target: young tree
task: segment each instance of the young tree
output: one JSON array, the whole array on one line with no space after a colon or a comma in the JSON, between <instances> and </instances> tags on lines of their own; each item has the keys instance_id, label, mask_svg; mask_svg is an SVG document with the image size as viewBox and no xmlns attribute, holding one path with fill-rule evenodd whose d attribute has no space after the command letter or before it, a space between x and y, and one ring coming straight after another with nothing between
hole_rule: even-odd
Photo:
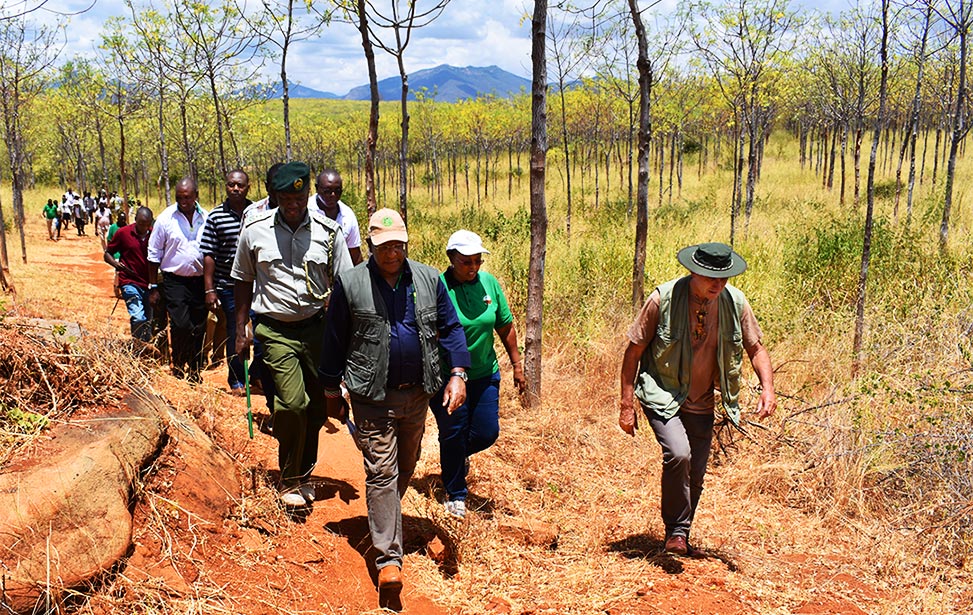
<instances>
[{"instance_id":1,"label":"young tree","mask_svg":"<svg viewBox=\"0 0 973 615\"><path fill-rule=\"evenodd\" d=\"M647 237L648 211L649 157L652 139L651 104L657 64L664 66L675 48L674 40L668 40L658 46L655 58L650 57L649 37L642 19L642 12L648 9L640 9L637 0L628 0L629 10L638 44L637 62L639 93L638 152L638 183L636 232L633 265L633 290L632 297L633 305L641 305L644 301L644 277ZM648 7L656 6L658 1Z\"/></svg>"},{"instance_id":2,"label":"young tree","mask_svg":"<svg viewBox=\"0 0 973 615\"><path fill-rule=\"evenodd\" d=\"M409 92L408 75L404 66L404 56L414 30L428 25L440 16L450 0L437 0L419 10L416 0L409 0L404 3L400 0L390 0L390 13L380 10L372 0L366 0L365 9L370 14L367 21L370 39L373 43L396 59L401 83L400 107L401 113L401 136L398 154L399 176L399 206L403 219L407 223L408 172L408 146L409 128L408 97ZM392 31L394 41L385 41L378 34L374 27Z\"/></svg>"},{"instance_id":3,"label":"young tree","mask_svg":"<svg viewBox=\"0 0 973 615\"><path fill-rule=\"evenodd\" d=\"M909 156L909 170L907 182L907 205L906 224L910 225L912 217L913 198L916 170L916 148L921 116L922 102L922 89L924 82L924 72L927 56L927 44L933 12L933 6L931 2L926 4L917 43L913 49L911 54L916 66L915 88L908 121L907 138L903 140L902 149L904 153L908 148ZM896 192L895 211L898 211L899 201L902 187L901 180L902 158L899 163L896 175Z\"/></svg>"},{"instance_id":4,"label":"young tree","mask_svg":"<svg viewBox=\"0 0 973 615\"><path fill-rule=\"evenodd\" d=\"M799 18L789 7L788 0L734 0L732 4L714 7L706 2L694 2L688 5L689 16L693 19L692 38L719 85L721 92L736 116L736 160L733 202L731 208L730 244L734 241L737 220L741 207L745 210L747 227L754 200L762 144L771 122L769 96L781 64L797 40L788 33L799 25ZM744 166L747 170L745 198L743 184ZM748 143L746 155L743 150Z\"/></svg>"},{"instance_id":5,"label":"young tree","mask_svg":"<svg viewBox=\"0 0 973 615\"><path fill-rule=\"evenodd\" d=\"M221 93L220 88L233 88L238 92L244 88L258 72L256 36L248 29L243 27L237 7L229 0L225 0L219 5L211 5L193 0L176 0L174 4L175 23L190 43L194 62L207 83L213 106L219 156L219 165L216 175L222 177L229 169L226 161L225 142L228 137L232 140L231 128L229 122L230 115L224 107L224 94L234 94L233 91ZM238 156L237 165L241 163Z\"/></svg>"},{"instance_id":6,"label":"young tree","mask_svg":"<svg viewBox=\"0 0 973 615\"><path fill-rule=\"evenodd\" d=\"M888 89L889 59L888 48L889 28L889 8L890 0L882 0L881 9L881 32L880 55L881 76L879 94L879 110L874 118L872 140L866 188L867 202L860 273L858 282L853 352L852 377L856 375L861 365L864 328L864 314L866 299L866 292L872 235L875 192L875 177L878 148L885 119Z\"/></svg>"},{"instance_id":7,"label":"young tree","mask_svg":"<svg viewBox=\"0 0 973 615\"><path fill-rule=\"evenodd\" d=\"M286 161L292 160L292 145L289 98L289 82L287 74L288 55L292 44L315 37L331 17L330 11L322 10L310 0L261 0L261 12L259 18L250 17L242 7L237 7L238 13L250 25L260 44L266 43L275 47L279 52L279 62L281 82Z\"/></svg>"},{"instance_id":8,"label":"young tree","mask_svg":"<svg viewBox=\"0 0 973 615\"><path fill-rule=\"evenodd\" d=\"M970 103L967 84L968 38L973 17L973 0L942 0L935 9L940 18L952 29L958 43L959 51L958 75L955 98L955 108L952 119L951 136L946 172L943 216L940 227L939 244L941 250L945 250L947 245L953 194L957 153L961 142L966 136L969 130L966 120L966 110Z\"/></svg>"},{"instance_id":9,"label":"young tree","mask_svg":"<svg viewBox=\"0 0 973 615\"><path fill-rule=\"evenodd\" d=\"M60 51L59 38L62 33L60 27L39 26L20 18L0 20L0 110L2 114L4 134L11 174L14 221L19 233L23 263L27 263L27 256L24 225L25 219L23 192L25 185L26 167L29 154L26 135L28 110L32 102L45 86L44 74L53 63ZM4 234L0 227L0 235Z\"/></svg>"},{"instance_id":10,"label":"young tree","mask_svg":"<svg viewBox=\"0 0 973 615\"><path fill-rule=\"evenodd\" d=\"M547 40L550 45L549 57L553 60L554 78L557 84L560 109L561 144L563 148L566 191L566 236L569 243L571 236L572 204L572 160L568 132L568 119L565 98L566 90L569 83L593 54L594 41L593 37L578 37L581 30L580 20L585 16L570 5L556 5L555 10L548 12Z\"/></svg>"},{"instance_id":11,"label":"young tree","mask_svg":"<svg viewBox=\"0 0 973 615\"><path fill-rule=\"evenodd\" d=\"M529 407L539 406L541 401L544 276L547 228L548 224L545 188L547 141L547 95L546 44L547 0L535 0L531 26L532 57L530 180L531 237L526 319L525 356L525 374L527 381L526 401Z\"/></svg>"}]
</instances>

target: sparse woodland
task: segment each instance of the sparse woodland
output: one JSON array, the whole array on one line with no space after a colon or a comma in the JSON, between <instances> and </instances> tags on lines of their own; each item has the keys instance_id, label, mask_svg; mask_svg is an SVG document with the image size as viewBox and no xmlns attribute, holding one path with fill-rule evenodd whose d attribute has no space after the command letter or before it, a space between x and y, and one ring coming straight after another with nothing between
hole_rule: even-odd
<instances>
[{"instance_id":1,"label":"sparse woodland","mask_svg":"<svg viewBox=\"0 0 973 615\"><path fill-rule=\"evenodd\" d=\"M838 534L896 597L868 613L953 613L969 607L968 569L973 551L973 164L965 154L973 101L968 93L970 0L865 3L836 15L818 15L778 0L683 3L676 14L659 15L644 7L649 93L644 198L639 200L640 91L637 44L628 3L548 7L547 93L546 248L543 305L543 397L529 410L511 393L505 364L501 441L488 453L475 487L500 509L529 512L556 521L567 534L553 558L570 574L577 600L565 612L597 612L612 599L591 558L620 550L626 535L657 531L657 499L641 490L657 481L656 446L649 430L628 441L616 427L619 366L625 331L643 294L682 272L674 256L679 248L702 241L730 241L751 265L734 283L748 293L773 358L781 407L770 421L720 429L715 475L707 479L701 540L711 546L735 540L795 546L814 537L790 535L782 518L754 522L747 510L812 519L815 535ZM253 50L262 22L222 21L237 5L203 7L180 0L143 5L133 0L130 12L105 24L102 56L56 64L42 53L28 54L42 33L30 15L0 21L0 107L5 123L2 196L5 280L34 279L29 246L16 259L18 229L39 223L43 202L70 186L77 190L118 189L160 211L178 177L191 173L199 177L204 208L222 201L222 172L241 166L251 175L251 198L262 196L265 168L288 157L343 172L346 203L365 219L368 102L290 100L286 141L281 101L259 99ZM374 163L374 199L381 206L409 205L410 257L443 268L445 238L459 227L479 232L491 251L484 266L501 281L522 331L529 296L531 93L442 104L432 92L414 92L407 148L403 148L400 102L381 103ZM545 574L544 554L512 564L493 551L485 529L475 526L459 539L464 562L483 563L498 578L440 580L446 605L460 607L486 582L521 596ZM19 408L1 384L9 375L0 368L0 441L14 453L53 407ZM237 42L205 46L219 52L207 64L188 35L190 17L200 32ZM57 300L6 295L3 308L47 313ZM645 255L639 265L636 223L640 208L646 213ZM352 19L348 9L335 6L328 19ZM310 35L327 36L327 21Z\"/></svg>"}]
</instances>

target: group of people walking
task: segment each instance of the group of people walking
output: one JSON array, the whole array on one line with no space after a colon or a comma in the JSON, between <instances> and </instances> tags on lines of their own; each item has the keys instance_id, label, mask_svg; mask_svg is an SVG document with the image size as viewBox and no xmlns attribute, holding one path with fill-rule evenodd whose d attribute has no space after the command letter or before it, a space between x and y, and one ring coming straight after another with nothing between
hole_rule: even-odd
<instances>
[{"instance_id":1,"label":"group of people walking","mask_svg":"<svg viewBox=\"0 0 973 615\"><path fill-rule=\"evenodd\" d=\"M48 199L42 213L47 225L49 240L56 241L60 239L62 230L66 231L74 224L77 236L87 236L86 227L90 223L95 225L96 235L105 243L108 230L113 224L125 225L124 200L115 193L109 193L103 189L96 199L87 190L80 196L69 187L60 199ZM135 201L136 208L142 205L139 201Z\"/></svg>"},{"instance_id":2,"label":"group of people walking","mask_svg":"<svg viewBox=\"0 0 973 615\"><path fill-rule=\"evenodd\" d=\"M450 265L442 272L407 257L409 233L398 211L382 208L369 217L363 256L362 234L353 211L340 201L343 187L339 172L328 168L317 175L312 197L310 168L300 161L271 166L266 175L267 198L254 204L247 199L251 181L241 169L226 174L226 199L210 213L200 208L195 180L186 177L176 185L176 201L153 221L151 209L139 208L134 224L122 228L106 246L105 260L118 270L134 337L145 341L152 312L164 308L169 317L173 374L199 383L206 312L222 311L228 322L227 382L231 392L240 393L249 370L261 381L278 447L280 501L287 507L309 507L316 495L311 475L317 459L319 431L329 417L347 423L363 455L369 525L380 591L401 590L403 546L401 503L417 463L428 409L437 422L445 513L461 520L467 515L469 457L491 446L499 438L499 364L494 341L498 337L512 365L514 386L523 393L526 384L513 316L498 280L481 269L487 250L478 234L464 228L451 234L444 249ZM762 387L756 410L760 419L776 410L772 365L753 311L742 292L726 282L747 268L742 257L725 244L709 243L686 247L677 257L690 274L660 285L650 296L630 329L622 363L619 427L633 436L637 425L636 400L662 449L662 515L665 526L664 550L675 555L693 555L689 537L708 462L717 402L735 424L740 420L741 359L746 352Z\"/></svg>"},{"instance_id":3,"label":"group of people walking","mask_svg":"<svg viewBox=\"0 0 973 615\"><path fill-rule=\"evenodd\" d=\"M271 166L266 177L267 198L252 204L247 198L251 182L242 169L226 174L226 200L209 213L199 207L197 184L189 177L176 184L176 202L157 216L145 208L105 246L105 260L118 271L134 338L147 342L153 313L165 308L169 322L172 373L193 383L200 382L202 341L207 311L222 311L228 320L227 381L231 393L240 393L248 375L259 380L271 411L271 431L278 443L280 501L287 507L308 507L316 496L311 474L317 459L319 431L329 417L348 423L363 454L366 477L366 497L380 590L400 589L403 546L400 503L417 463L427 410L431 407L439 425L446 512L459 519L466 515L468 457L490 446L499 435L499 364L492 343L497 332L515 369L515 385L522 390L525 382L512 314L497 279L479 270L487 250L477 234L462 229L451 236L445 248L451 265L444 273L407 258L408 232L397 211L382 208L370 217L366 240L369 257L363 261L362 234L354 212L340 200L344 188L339 172L328 168L316 176L314 196L310 192L310 168L301 162Z\"/></svg>"}]
</instances>

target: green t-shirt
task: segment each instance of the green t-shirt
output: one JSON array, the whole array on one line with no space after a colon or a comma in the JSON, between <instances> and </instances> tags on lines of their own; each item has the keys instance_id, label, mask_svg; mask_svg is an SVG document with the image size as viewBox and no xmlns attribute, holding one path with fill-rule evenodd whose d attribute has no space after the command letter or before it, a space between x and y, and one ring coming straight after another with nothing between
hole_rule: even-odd
<instances>
[{"instance_id":1,"label":"green t-shirt","mask_svg":"<svg viewBox=\"0 0 973 615\"><path fill-rule=\"evenodd\" d=\"M487 378L500 368L494 348L494 330L502 328L513 321L507 301L498 281L490 274L480 270L475 279L468 283L461 283L455 280L450 272L442 274L441 278L456 309L459 320L464 329L471 358L471 367L468 371L469 379Z\"/></svg>"},{"instance_id":2,"label":"green t-shirt","mask_svg":"<svg viewBox=\"0 0 973 615\"><path fill-rule=\"evenodd\" d=\"M56 205L50 204L52 205L45 205L43 211L44 214L47 219L55 219L59 217L59 209Z\"/></svg>"}]
</instances>

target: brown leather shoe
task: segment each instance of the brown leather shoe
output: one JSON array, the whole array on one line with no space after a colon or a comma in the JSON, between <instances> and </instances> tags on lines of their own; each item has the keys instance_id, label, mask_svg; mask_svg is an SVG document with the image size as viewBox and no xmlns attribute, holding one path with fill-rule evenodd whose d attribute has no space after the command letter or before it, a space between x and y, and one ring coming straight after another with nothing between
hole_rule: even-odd
<instances>
[{"instance_id":1,"label":"brown leather shoe","mask_svg":"<svg viewBox=\"0 0 973 615\"><path fill-rule=\"evenodd\" d=\"M402 581L401 568L396 565L388 565L379 570L378 577L378 586L380 590L397 590L402 588L403 583Z\"/></svg>"},{"instance_id":2,"label":"brown leather shoe","mask_svg":"<svg viewBox=\"0 0 973 615\"><path fill-rule=\"evenodd\" d=\"M673 535L666 540L665 545L665 552L681 556L687 555L689 549L687 541L685 537L680 535Z\"/></svg>"}]
</instances>

